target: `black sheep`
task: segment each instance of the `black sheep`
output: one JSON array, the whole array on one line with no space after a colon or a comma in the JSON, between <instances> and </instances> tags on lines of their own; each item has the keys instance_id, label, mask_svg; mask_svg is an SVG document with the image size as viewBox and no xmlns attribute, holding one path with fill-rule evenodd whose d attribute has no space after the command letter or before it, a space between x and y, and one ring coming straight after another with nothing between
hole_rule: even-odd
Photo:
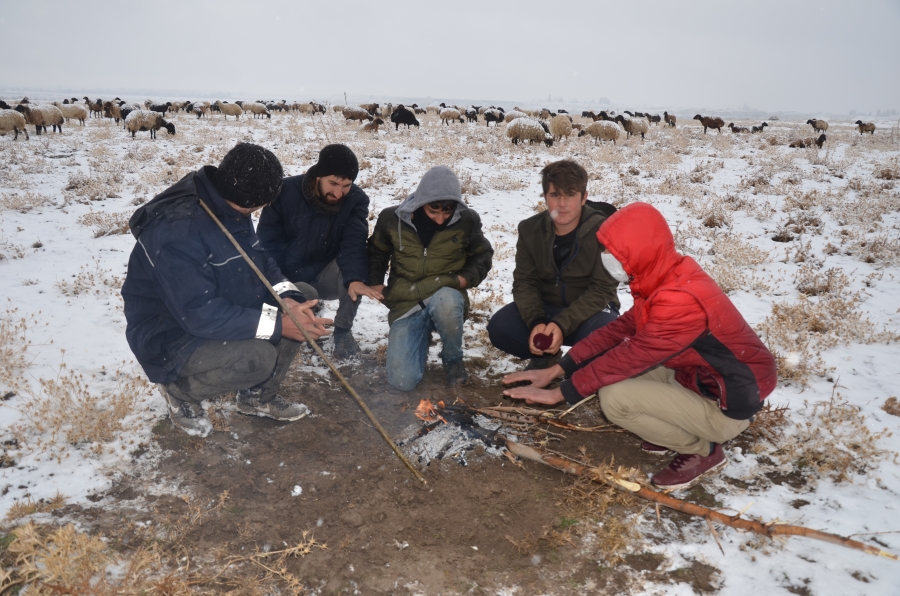
<instances>
[{"instance_id":1,"label":"black sheep","mask_svg":"<svg viewBox=\"0 0 900 596\"><path fill-rule=\"evenodd\" d=\"M764 128L768 126L767 122L763 122L761 125L757 126L752 126L751 129L751 133L763 132Z\"/></svg>"},{"instance_id":2,"label":"black sheep","mask_svg":"<svg viewBox=\"0 0 900 596\"><path fill-rule=\"evenodd\" d=\"M465 110L465 115L468 122L477 122L478 108L470 107Z\"/></svg>"},{"instance_id":3,"label":"black sheep","mask_svg":"<svg viewBox=\"0 0 900 596\"><path fill-rule=\"evenodd\" d=\"M494 108L487 110L484 114L486 124L489 128L490 123L493 122L496 124L504 122L505 118L505 115L503 110L499 108Z\"/></svg>"},{"instance_id":4,"label":"black sheep","mask_svg":"<svg viewBox=\"0 0 900 596\"><path fill-rule=\"evenodd\" d=\"M172 104L171 102L167 102L163 104L154 102L151 105L149 109L152 111L164 114L167 113L168 109Z\"/></svg>"},{"instance_id":5,"label":"black sheep","mask_svg":"<svg viewBox=\"0 0 900 596\"><path fill-rule=\"evenodd\" d=\"M391 123L395 123L395 130L399 130L399 125L403 124L407 126L407 130L412 124L419 128L420 124L412 112L401 104L394 110L390 116Z\"/></svg>"},{"instance_id":6,"label":"black sheep","mask_svg":"<svg viewBox=\"0 0 900 596\"><path fill-rule=\"evenodd\" d=\"M0 100L0 109L12 109L11 106L4 101L2 100Z\"/></svg>"}]
</instances>

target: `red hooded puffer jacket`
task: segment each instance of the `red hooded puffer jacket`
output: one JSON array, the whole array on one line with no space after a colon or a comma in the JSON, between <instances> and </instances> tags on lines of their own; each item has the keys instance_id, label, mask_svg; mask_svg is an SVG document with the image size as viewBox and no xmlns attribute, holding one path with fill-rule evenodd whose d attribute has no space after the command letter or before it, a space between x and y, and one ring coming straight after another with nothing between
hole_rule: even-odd
<instances>
[{"instance_id":1,"label":"red hooded puffer jacket","mask_svg":"<svg viewBox=\"0 0 900 596\"><path fill-rule=\"evenodd\" d=\"M672 235L663 216L649 204L635 203L625 207L607 219L597 231L597 238L623 266L629 277L634 306L614 322L598 330L572 348L559 364L572 377L561 386L567 401L578 401L604 387L641 374L659 365L675 370L677 382L701 395L717 401L724 414L735 419L747 419L758 411L777 383L776 365L773 356L723 292L695 261L676 252Z\"/></svg>"}]
</instances>

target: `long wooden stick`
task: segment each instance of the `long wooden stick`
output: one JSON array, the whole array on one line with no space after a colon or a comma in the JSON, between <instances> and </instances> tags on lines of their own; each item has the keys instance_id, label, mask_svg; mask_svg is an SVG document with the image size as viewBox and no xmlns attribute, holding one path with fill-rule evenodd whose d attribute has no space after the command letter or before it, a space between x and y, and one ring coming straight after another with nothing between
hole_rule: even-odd
<instances>
[{"instance_id":1,"label":"long wooden stick","mask_svg":"<svg viewBox=\"0 0 900 596\"><path fill-rule=\"evenodd\" d=\"M775 522L765 523L740 518L740 513L730 516L708 508L672 497L667 494L652 490L635 483L619 478L613 474L565 460L524 445L506 439L506 447L514 455L544 464L571 475L587 477L593 480L633 494L671 509L743 530L752 532L771 538L782 535L802 536L836 544L893 560L898 560L898 556L873 546L845 537L809 528Z\"/></svg>"},{"instance_id":2,"label":"long wooden stick","mask_svg":"<svg viewBox=\"0 0 900 596\"><path fill-rule=\"evenodd\" d=\"M301 332L306 340L313 348L356 401L389 446L405 465L422 484L428 484L426 480L404 455L383 428L369 408L351 385L299 322L269 282L231 234L202 199L198 202L218 226L243 258L267 288L283 311Z\"/></svg>"}]
</instances>

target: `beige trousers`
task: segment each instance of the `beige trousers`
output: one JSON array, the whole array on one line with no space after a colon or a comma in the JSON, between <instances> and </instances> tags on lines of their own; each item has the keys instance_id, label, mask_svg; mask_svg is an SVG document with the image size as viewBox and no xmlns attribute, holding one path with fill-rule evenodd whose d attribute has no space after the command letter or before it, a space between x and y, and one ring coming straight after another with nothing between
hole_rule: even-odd
<instances>
[{"instance_id":1,"label":"beige trousers","mask_svg":"<svg viewBox=\"0 0 900 596\"><path fill-rule=\"evenodd\" d=\"M599 392L601 408L608 420L650 442L667 448L678 453L708 455L711 443L722 443L735 437L749 426L749 421L732 419L724 415L715 401L703 397L679 384L672 369L660 366L642 375L602 388Z\"/></svg>"}]
</instances>

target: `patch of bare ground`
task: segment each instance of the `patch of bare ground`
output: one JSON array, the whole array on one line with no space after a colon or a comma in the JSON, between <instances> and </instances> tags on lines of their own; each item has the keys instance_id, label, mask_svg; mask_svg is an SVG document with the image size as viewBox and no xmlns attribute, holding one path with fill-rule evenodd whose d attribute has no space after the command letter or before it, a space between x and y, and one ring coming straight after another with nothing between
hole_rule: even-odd
<instances>
[{"instance_id":1,"label":"patch of bare ground","mask_svg":"<svg viewBox=\"0 0 900 596\"><path fill-rule=\"evenodd\" d=\"M121 479L108 493L95 496L95 506L68 506L51 511L60 524L76 522L93 536L105 536L110 560L125 560L139 553L153 553L155 574L141 579L148 590L165 582L195 594L236 593L494 594L500 588L517 586L522 593L565 594L599 589L627 595L647 579L659 583L685 583L701 594L715 590L717 570L699 561L673 571L661 571L662 557L645 550L634 526L639 517L655 518L655 514L624 496L573 481L544 466L473 452L465 468L451 459L420 467L429 484L421 485L388 449L353 400L329 380L296 367L282 391L286 398L310 405L314 416L289 424L237 414L227 397L211 405L216 430L206 439L193 438L175 430L166 418L153 429L163 456L145 460L138 475ZM419 423L412 412L420 399L463 401L472 406L495 405L502 400L497 382L476 381L460 389L446 389L441 368L430 369L420 387L408 395L390 388L374 355L365 355L342 369L393 437ZM579 459L587 454L650 474L663 463L641 453L638 438L625 432L536 434L546 447ZM605 423L598 410L586 407L573 413L571 422L587 426ZM10 526L0 536L18 531Z\"/></svg>"}]
</instances>

